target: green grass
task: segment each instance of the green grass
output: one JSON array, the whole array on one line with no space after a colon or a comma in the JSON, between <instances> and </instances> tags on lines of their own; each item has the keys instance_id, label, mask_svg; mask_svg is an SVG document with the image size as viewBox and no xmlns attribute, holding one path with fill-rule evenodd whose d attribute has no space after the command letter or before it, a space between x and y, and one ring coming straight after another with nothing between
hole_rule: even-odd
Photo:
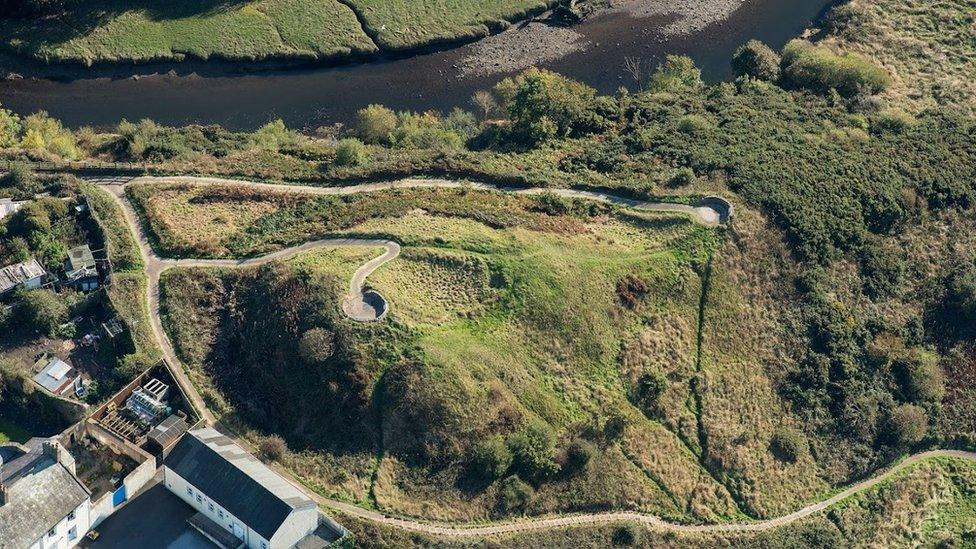
<instances>
[{"instance_id":1,"label":"green grass","mask_svg":"<svg viewBox=\"0 0 976 549\"><path fill-rule=\"evenodd\" d=\"M0 444L11 442L23 443L31 438L31 434L20 426L4 418L0 417Z\"/></svg>"},{"instance_id":2,"label":"green grass","mask_svg":"<svg viewBox=\"0 0 976 549\"><path fill-rule=\"evenodd\" d=\"M208 0L139 1L97 0L68 10L66 14L40 19L0 19L0 47L49 62L77 62L88 64L99 62L181 60L187 56L200 59L255 60L274 58L335 58L422 46L434 43L461 41L484 36L504 22L516 20L545 9L550 2L543 0L443 0L419 2L411 0L246 0L235 2ZM360 14L367 28L361 26L355 12Z\"/></svg>"},{"instance_id":3,"label":"green grass","mask_svg":"<svg viewBox=\"0 0 976 549\"><path fill-rule=\"evenodd\" d=\"M187 56L205 59L253 60L276 57L308 58L342 56L376 51L376 47L360 27L353 12L337 0L263 0L221 4L211 0L177 0L169 2L103 0L85 3L64 16L47 18L42 21L0 19L0 43L7 49L51 62L73 62L179 60Z\"/></svg>"},{"instance_id":4,"label":"green grass","mask_svg":"<svg viewBox=\"0 0 976 549\"><path fill-rule=\"evenodd\" d=\"M387 370L380 378L407 379L407 393L375 387L372 399L383 424L383 458L369 491L380 508L409 515L468 520L494 515L499 484L460 489L467 481L467 457L473 444L492 433L509 435L530 418L542 419L558 433L560 447L586 430L604 450L585 471L540 483L528 513L579 509L636 507L683 520L720 519L737 514L736 506L668 426L646 418L628 402L629 387L642 368L667 367L672 351L665 339L675 334L694 345L701 286L692 266L713 243L714 235L677 216L654 215L643 221L612 213L548 215L535 210L533 199L479 192L397 190L361 195L345 205L332 203L315 216L300 218L277 211L235 227L235 231L253 236L242 250L270 250L297 239L326 234L394 238L404 245L401 257L383 266L367 280L391 302L388 320L376 325L349 324L369 371ZM222 300L204 297L245 291L246 275L198 269L168 272L164 278L166 324L182 357L198 372L215 371L209 361L211 350L226 347L219 336ZM297 465L303 460L290 454L283 460L321 493L364 503L362 460L342 461L341 455L321 447L311 452L326 463L345 463L346 472L337 478ZM329 275L339 296L353 269L378 251L355 248L304 253L287 262L303 276ZM182 208L223 209L220 201L186 200L185 190L161 189L159 195L134 187L146 211L177 217L197 215ZM630 273L648 279L651 288L635 311L619 305L616 283ZM617 410L625 410L632 422L622 444L593 433ZM677 326L659 342L636 348L633 342L660 317L672 318ZM193 236L169 229L159 241L193 250ZM633 347L628 371L621 371L620 349ZM249 210L252 198L233 202L238 210ZM224 241L246 242L228 232Z\"/></svg>"},{"instance_id":5,"label":"green grass","mask_svg":"<svg viewBox=\"0 0 976 549\"><path fill-rule=\"evenodd\" d=\"M361 14L369 31L384 48L395 49L409 48L432 43L471 39L486 36L490 29L505 21L514 21L543 10L554 3L550 0L428 0L421 2L410 0L348 0L350 4Z\"/></svg>"}]
</instances>

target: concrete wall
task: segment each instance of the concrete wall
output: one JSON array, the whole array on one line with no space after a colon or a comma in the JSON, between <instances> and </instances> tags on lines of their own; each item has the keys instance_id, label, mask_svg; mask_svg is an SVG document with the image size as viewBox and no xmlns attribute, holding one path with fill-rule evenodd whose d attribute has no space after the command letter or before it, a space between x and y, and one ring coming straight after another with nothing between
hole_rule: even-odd
<instances>
[{"instance_id":1,"label":"concrete wall","mask_svg":"<svg viewBox=\"0 0 976 549\"><path fill-rule=\"evenodd\" d=\"M318 525L318 509L314 505L306 509L302 509L293 511L275 534L268 549L290 548L307 535L315 531Z\"/></svg>"}]
</instances>

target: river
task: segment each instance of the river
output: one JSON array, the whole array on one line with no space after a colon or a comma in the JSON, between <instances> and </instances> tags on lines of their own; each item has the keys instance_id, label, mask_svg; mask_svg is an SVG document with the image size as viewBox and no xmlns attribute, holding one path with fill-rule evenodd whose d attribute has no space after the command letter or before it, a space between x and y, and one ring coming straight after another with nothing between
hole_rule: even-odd
<instances>
[{"instance_id":1,"label":"river","mask_svg":"<svg viewBox=\"0 0 976 549\"><path fill-rule=\"evenodd\" d=\"M251 129L279 116L291 127L309 129L337 122L349 122L356 110L369 103L381 103L396 109L447 111L456 106L470 107L469 99L475 90L488 88L505 75L461 76L456 66L477 46L471 45L409 57L338 66L243 73L239 70L211 69L198 63L128 69L148 76L133 77L113 68L114 76L81 73L72 79L25 79L0 82L0 104L22 114L44 109L70 126L110 127L123 118L136 120L147 117L168 125L215 123L233 129ZM729 17L692 34L665 36L660 29L669 22L661 18L639 18L619 11L594 17L572 28L586 40L584 49L541 65L585 82L604 92L612 92L623 85L634 86L624 67L624 58L641 59L651 67L670 52L692 56L710 82L730 77L729 60L736 47L753 37L777 48L809 26L833 3L828 0L748 0Z\"/></svg>"}]
</instances>

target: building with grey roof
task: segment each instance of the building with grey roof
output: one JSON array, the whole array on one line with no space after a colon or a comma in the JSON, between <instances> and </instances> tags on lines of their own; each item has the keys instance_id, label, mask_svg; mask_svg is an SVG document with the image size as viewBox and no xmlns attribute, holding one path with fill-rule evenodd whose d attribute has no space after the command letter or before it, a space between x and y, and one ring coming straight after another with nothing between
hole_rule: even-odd
<instances>
[{"instance_id":1,"label":"building with grey roof","mask_svg":"<svg viewBox=\"0 0 976 549\"><path fill-rule=\"evenodd\" d=\"M200 513L241 540L244 546L253 549L274 549L295 547L299 542L308 543L308 537L339 539L346 533L335 523L321 516L313 500L231 440L214 429L207 427L187 432L168 455L163 465L165 486ZM323 525L328 532L324 537L315 534Z\"/></svg>"},{"instance_id":2,"label":"building with grey roof","mask_svg":"<svg viewBox=\"0 0 976 549\"><path fill-rule=\"evenodd\" d=\"M98 288L99 283L97 265L92 252L88 244L70 249L64 267L67 284L75 287L83 291L90 291Z\"/></svg>"},{"instance_id":3,"label":"building with grey roof","mask_svg":"<svg viewBox=\"0 0 976 549\"><path fill-rule=\"evenodd\" d=\"M35 438L13 451L4 452L9 460L0 471L0 548L20 549L25 548L72 548L80 542L90 527L90 494L75 474L75 463L69 452L56 441ZM6 450L11 450L12 445L5 445Z\"/></svg>"},{"instance_id":4,"label":"building with grey roof","mask_svg":"<svg viewBox=\"0 0 976 549\"><path fill-rule=\"evenodd\" d=\"M13 290L20 286L32 289L40 287L43 283L46 271L36 259L32 258L29 260L4 267L0 270L0 295Z\"/></svg>"},{"instance_id":5,"label":"building with grey roof","mask_svg":"<svg viewBox=\"0 0 976 549\"><path fill-rule=\"evenodd\" d=\"M47 391L55 395L62 396L75 393L81 389L82 380L79 372L58 357L51 357L47 362L45 366L32 377L33 381Z\"/></svg>"}]
</instances>

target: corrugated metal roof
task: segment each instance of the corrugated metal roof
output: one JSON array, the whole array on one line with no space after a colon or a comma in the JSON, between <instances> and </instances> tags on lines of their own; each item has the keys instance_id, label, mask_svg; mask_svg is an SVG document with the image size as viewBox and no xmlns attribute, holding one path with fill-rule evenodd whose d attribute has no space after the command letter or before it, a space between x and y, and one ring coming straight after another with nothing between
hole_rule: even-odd
<instances>
[{"instance_id":1,"label":"corrugated metal roof","mask_svg":"<svg viewBox=\"0 0 976 549\"><path fill-rule=\"evenodd\" d=\"M32 258L27 261L10 265L0 269L0 292L4 292L17 286L26 281L43 276L45 274L45 270L36 259Z\"/></svg>"},{"instance_id":2,"label":"corrugated metal roof","mask_svg":"<svg viewBox=\"0 0 976 549\"><path fill-rule=\"evenodd\" d=\"M294 509L315 508L315 503L308 497L231 440L214 429L209 427L188 432L174 448L165 461L165 465L266 539L271 539Z\"/></svg>"}]
</instances>

